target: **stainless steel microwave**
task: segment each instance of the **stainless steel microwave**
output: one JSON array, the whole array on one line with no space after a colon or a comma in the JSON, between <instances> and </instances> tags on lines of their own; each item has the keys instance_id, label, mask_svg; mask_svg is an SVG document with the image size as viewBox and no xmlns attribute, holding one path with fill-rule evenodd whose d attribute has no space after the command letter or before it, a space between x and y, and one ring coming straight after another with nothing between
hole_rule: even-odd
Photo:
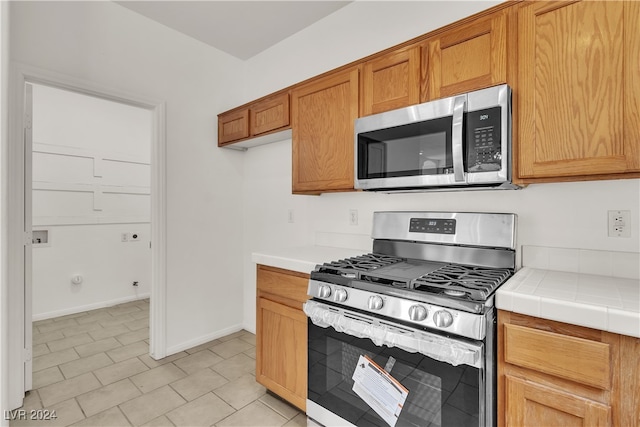
<instances>
[{"instance_id":1,"label":"stainless steel microwave","mask_svg":"<svg viewBox=\"0 0 640 427\"><path fill-rule=\"evenodd\" d=\"M520 188L512 183L511 152L511 88L507 85L501 85L357 119L355 123L355 187L362 190L396 192L498 188L503 189L515 189Z\"/></svg>"}]
</instances>

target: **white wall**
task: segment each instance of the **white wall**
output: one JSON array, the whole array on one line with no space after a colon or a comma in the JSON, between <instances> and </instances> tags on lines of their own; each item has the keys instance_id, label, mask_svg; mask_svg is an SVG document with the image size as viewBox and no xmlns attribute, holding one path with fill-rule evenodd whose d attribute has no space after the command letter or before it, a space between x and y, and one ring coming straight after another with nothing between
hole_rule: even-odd
<instances>
[{"instance_id":1,"label":"white wall","mask_svg":"<svg viewBox=\"0 0 640 427\"><path fill-rule=\"evenodd\" d=\"M307 196L291 195L291 141L284 141L251 149L245 153L245 242L244 259L245 281L245 328L255 329L255 265L251 260L251 252L262 249L310 244L348 245L360 249L371 249L361 243L363 235L370 235L372 215L375 210L425 210L499 212L515 212L518 216L518 245L530 245L640 252L640 180L623 180L531 185L523 190L405 194L342 193ZM354 2L311 27L298 33L267 51L247 61L247 82L254 82L247 90L249 99L320 73L419 35L496 3L480 2L455 2L455 8L448 2ZM607 238L607 210L628 210L632 211L632 238ZM360 223L356 226L349 225L349 209L358 209ZM288 223L288 209L294 209L295 223ZM258 79L258 75L270 76L266 81Z\"/></svg>"},{"instance_id":2,"label":"white wall","mask_svg":"<svg viewBox=\"0 0 640 427\"><path fill-rule=\"evenodd\" d=\"M500 0L429 1L355 1L340 9L322 20L295 34L278 44L246 61L244 85L246 101L256 98L367 56L419 36L462 18L500 3Z\"/></svg>"},{"instance_id":3,"label":"white wall","mask_svg":"<svg viewBox=\"0 0 640 427\"><path fill-rule=\"evenodd\" d=\"M33 230L46 230L49 242L33 245L32 291L33 319L38 320L102 307L149 296L151 283L150 220L150 160L152 121L150 110L42 85L33 85ZM122 233L136 234L138 239L122 242ZM78 275L83 277L82 283L76 284L70 279Z\"/></svg>"},{"instance_id":4,"label":"white wall","mask_svg":"<svg viewBox=\"0 0 640 427\"><path fill-rule=\"evenodd\" d=\"M240 72L241 62L219 51L149 20L112 2L11 2L11 60L30 65L126 93L166 102L167 168L167 348L171 353L242 327L242 242L239 238L243 225L241 198L243 153L216 147L216 116L228 102L239 102Z\"/></svg>"}]
</instances>

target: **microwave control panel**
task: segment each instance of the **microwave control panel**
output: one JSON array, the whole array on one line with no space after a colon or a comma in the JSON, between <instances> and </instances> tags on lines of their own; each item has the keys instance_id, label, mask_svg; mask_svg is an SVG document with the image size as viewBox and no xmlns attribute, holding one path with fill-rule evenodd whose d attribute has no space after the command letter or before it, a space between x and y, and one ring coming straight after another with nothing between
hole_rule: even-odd
<instances>
[{"instance_id":1,"label":"microwave control panel","mask_svg":"<svg viewBox=\"0 0 640 427\"><path fill-rule=\"evenodd\" d=\"M467 172L477 172L496 171L501 169L502 156L501 125L501 107L492 108L475 111L471 111L466 114L467 152Z\"/></svg>"}]
</instances>

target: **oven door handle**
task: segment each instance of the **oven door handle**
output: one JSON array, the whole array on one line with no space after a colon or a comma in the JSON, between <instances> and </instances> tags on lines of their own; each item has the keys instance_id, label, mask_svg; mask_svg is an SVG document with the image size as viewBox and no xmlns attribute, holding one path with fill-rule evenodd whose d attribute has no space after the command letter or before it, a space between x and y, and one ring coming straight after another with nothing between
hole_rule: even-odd
<instances>
[{"instance_id":1,"label":"oven door handle","mask_svg":"<svg viewBox=\"0 0 640 427\"><path fill-rule=\"evenodd\" d=\"M466 102L466 96L458 96L454 98L452 128L452 156L454 176L454 182L465 182L463 155L463 125L464 113Z\"/></svg>"},{"instance_id":2,"label":"oven door handle","mask_svg":"<svg viewBox=\"0 0 640 427\"><path fill-rule=\"evenodd\" d=\"M484 347L482 343L475 343L442 336L401 325L394 324L384 320L321 303L310 299L303 306L304 311L314 325L324 328L333 327L336 331L360 338L369 338L378 346L396 347L412 353L420 353L431 358L456 366L463 364L479 368L482 364Z\"/></svg>"}]
</instances>

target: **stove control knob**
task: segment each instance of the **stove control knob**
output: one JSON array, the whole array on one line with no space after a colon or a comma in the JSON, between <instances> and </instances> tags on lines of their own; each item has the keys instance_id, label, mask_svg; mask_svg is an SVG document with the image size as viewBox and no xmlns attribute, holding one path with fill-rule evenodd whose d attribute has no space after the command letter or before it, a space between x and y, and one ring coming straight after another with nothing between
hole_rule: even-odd
<instances>
[{"instance_id":1,"label":"stove control knob","mask_svg":"<svg viewBox=\"0 0 640 427\"><path fill-rule=\"evenodd\" d=\"M453 322L453 317L449 312L442 310L438 310L440 311L435 312L433 316L433 320L436 326L439 327L446 327L450 326Z\"/></svg>"},{"instance_id":2,"label":"stove control knob","mask_svg":"<svg viewBox=\"0 0 640 427\"><path fill-rule=\"evenodd\" d=\"M330 286L326 285L319 285L318 290L318 295L316 295L320 298L328 298L331 294L332 291Z\"/></svg>"},{"instance_id":3,"label":"stove control knob","mask_svg":"<svg viewBox=\"0 0 640 427\"><path fill-rule=\"evenodd\" d=\"M338 288L340 289L336 289L334 293L334 301L337 302L343 302L347 300L348 295L346 290L344 289Z\"/></svg>"},{"instance_id":4,"label":"stove control knob","mask_svg":"<svg viewBox=\"0 0 640 427\"><path fill-rule=\"evenodd\" d=\"M372 310L380 310L383 306L383 301L381 297L376 295L374 295L369 297L368 302L368 308Z\"/></svg>"},{"instance_id":5,"label":"stove control knob","mask_svg":"<svg viewBox=\"0 0 640 427\"><path fill-rule=\"evenodd\" d=\"M409 318L413 321L421 321L426 319L428 315L428 311L424 306L420 305L412 305L409 309Z\"/></svg>"}]
</instances>

